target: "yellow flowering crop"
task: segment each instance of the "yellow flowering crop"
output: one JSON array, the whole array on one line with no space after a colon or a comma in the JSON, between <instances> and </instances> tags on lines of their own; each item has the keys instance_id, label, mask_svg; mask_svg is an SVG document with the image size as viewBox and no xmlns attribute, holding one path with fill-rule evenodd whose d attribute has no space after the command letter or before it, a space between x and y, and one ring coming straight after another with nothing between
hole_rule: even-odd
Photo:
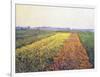
<instances>
[{"instance_id":1,"label":"yellow flowering crop","mask_svg":"<svg viewBox=\"0 0 100 77\"><path fill-rule=\"evenodd\" d=\"M18 70L24 71L26 70L27 72L28 68L31 72L32 71L47 70L47 65L53 62L52 61L52 60L57 54L63 46L64 45L64 41L68 39L70 37L71 33L66 33L58 32L60 33L56 33L56 34L43 39L28 45L24 46L20 48L17 48L16 51L16 65Z\"/></svg>"},{"instance_id":2,"label":"yellow flowering crop","mask_svg":"<svg viewBox=\"0 0 100 77\"><path fill-rule=\"evenodd\" d=\"M61 32L57 33L54 35L41 40L36 42L29 45L27 45L21 48L17 48L16 50L22 52L20 51L25 51L26 50L31 51L31 49L37 49L41 51L48 47L51 48L58 47L59 45L60 44L64 42L64 40L68 39L68 38L70 35L70 33L59 33Z\"/></svg>"}]
</instances>

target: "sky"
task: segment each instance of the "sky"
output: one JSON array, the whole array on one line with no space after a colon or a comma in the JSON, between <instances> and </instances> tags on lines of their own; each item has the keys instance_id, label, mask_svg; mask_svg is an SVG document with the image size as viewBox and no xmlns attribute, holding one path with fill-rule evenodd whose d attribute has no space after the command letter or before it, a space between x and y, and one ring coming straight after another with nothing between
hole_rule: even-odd
<instances>
[{"instance_id":1,"label":"sky","mask_svg":"<svg viewBox=\"0 0 100 77\"><path fill-rule=\"evenodd\" d=\"M54 7L44 6L28 5L18 5L17 3L16 8L16 26L23 26L27 27L25 26L37 27L41 26L46 27L54 27L69 28L84 29L94 29L94 9L78 8L70 8Z\"/></svg>"}]
</instances>

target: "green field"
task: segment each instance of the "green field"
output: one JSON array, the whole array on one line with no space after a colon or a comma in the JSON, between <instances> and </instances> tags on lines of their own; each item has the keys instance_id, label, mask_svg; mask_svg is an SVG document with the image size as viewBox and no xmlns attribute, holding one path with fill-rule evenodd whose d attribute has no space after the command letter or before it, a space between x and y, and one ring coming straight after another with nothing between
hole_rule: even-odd
<instances>
[{"instance_id":1,"label":"green field","mask_svg":"<svg viewBox=\"0 0 100 77\"><path fill-rule=\"evenodd\" d=\"M94 68L94 32L80 32L79 34L81 42L82 42L84 47L86 48L88 55L90 59L90 61L93 65Z\"/></svg>"}]
</instances>

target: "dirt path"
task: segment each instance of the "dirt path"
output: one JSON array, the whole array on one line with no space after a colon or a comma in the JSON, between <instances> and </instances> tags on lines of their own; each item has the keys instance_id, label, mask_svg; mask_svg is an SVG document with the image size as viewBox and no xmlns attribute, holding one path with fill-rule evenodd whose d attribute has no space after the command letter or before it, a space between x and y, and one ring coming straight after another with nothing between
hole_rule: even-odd
<instances>
[{"instance_id":1,"label":"dirt path","mask_svg":"<svg viewBox=\"0 0 100 77\"><path fill-rule=\"evenodd\" d=\"M65 40L64 46L60 52L56 54L58 55L55 57L54 58L54 63L49 66L50 70L62 70L75 69L79 69L83 68L81 69L91 68L92 66L92 64L90 64L88 55L87 54L85 49L82 45L79 38L77 33L72 33L70 37L68 38L70 39Z\"/></svg>"}]
</instances>

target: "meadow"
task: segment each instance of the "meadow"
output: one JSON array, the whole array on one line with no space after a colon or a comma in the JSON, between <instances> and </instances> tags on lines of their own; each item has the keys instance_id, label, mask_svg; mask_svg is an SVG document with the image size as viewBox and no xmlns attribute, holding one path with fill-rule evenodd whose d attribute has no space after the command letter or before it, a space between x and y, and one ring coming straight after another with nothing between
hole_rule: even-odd
<instances>
[{"instance_id":1,"label":"meadow","mask_svg":"<svg viewBox=\"0 0 100 77\"><path fill-rule=\"evenodd\" d=\"M31 29L27 30L16 30L16 71L17 73L28 72L48 71L61 70L79 69L83 68L84 69L89 68L93 68L94 66L94 36L93 32L75 32L61 31L57 31L39 30L34 30ZM81 60L85 59L84 60L84 61ZM82 56L83 54L83 58Z\"/></svg>"}]
</instances>

